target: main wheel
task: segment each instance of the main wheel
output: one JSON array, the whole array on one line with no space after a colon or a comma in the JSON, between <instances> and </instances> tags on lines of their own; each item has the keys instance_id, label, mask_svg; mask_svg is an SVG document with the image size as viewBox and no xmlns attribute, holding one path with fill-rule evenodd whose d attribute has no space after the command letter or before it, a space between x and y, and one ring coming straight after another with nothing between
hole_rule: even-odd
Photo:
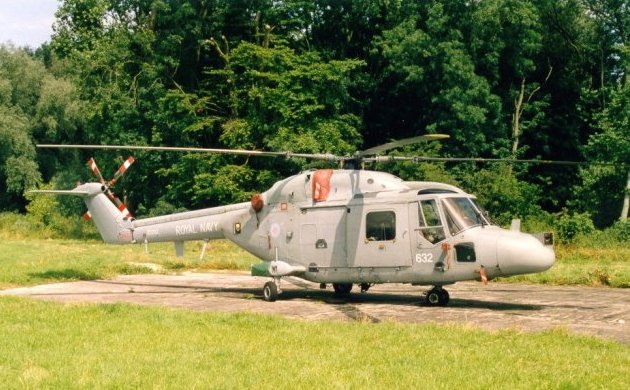
<instances>
[{"instance_id":1,"label":"main wheel","mask_svg":"<svg viewBox=\"0 0 630 390\"><path fill-rule=\"evenodd\" d=\"M447 290L441 290L443 295L443 302L442 306L446 306L449 302L450 300L450 296Z\"/></svg>"},{"instance_id":2,"label":"main wheel","mask_svg":"<svg viewBox=\"0 0 630 390\"><path fill-rule=\"evenodd\" d=\"M277 287L275 283L271 281L268 282L264 284L263 293L264 300L268 302L275 302L278 296L278 291Z\"/></svg>"},{"instance_id":3,"label":"main wheel","mask_svg":"<svg viewBox=\"0 0 630 390\"><path fill-rule=\"evenodd\" d=\"M350 283L333 283L333 288L336 296L344 298L347 297L350 293L352 289L353 285Z\"/></svg>"},{"instance_id":4,"label":"main wheel","mask_svg":"<svg viewBox=\"0 0 630 390\"><path fill-rule=\"evenodd\" d=\"M439 306L441 301L443 300L442 295L439 290L433 289L427 293L426 298L426 303L430 306Z\"/></svg>"},{"instance_id":5,"label":"main wheel","mask_svg":"<svg viewBox=\"0 0 630 390\"><path fill-rule=\"evenodd\" d=\"M427 292L426 303L430 306L446 306L450 299L449 293L447 291L440 288L434 288Z\"/></svg>"}]
</instances>

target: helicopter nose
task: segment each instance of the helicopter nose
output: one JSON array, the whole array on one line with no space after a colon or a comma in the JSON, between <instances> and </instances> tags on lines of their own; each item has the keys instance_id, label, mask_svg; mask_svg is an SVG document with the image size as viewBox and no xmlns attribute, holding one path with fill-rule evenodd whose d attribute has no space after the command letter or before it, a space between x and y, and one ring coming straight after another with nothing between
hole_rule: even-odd
<instances>
[{"instance_id":1,"label":"helicopter nose","mask_svg":"<svg viewBox=\"0 0 630 390\"><path fill-rule=\"evenodd\" d=\"M545 246L537 239L530 235L521 233L521 234L500 238L497 242L497 257L502 274L512 275L541 272L550 268L555 263L555 254L552 246Z\"/></svg>"}]
</instances>

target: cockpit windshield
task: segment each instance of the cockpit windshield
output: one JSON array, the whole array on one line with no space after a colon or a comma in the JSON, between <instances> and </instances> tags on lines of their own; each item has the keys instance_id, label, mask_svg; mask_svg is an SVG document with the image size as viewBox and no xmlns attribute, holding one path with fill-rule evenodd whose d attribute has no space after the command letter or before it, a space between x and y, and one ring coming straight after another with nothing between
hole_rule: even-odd
<instances>
[{"instance_id":1,"label":"cockpit windshield","mask_svg":"<svg viewBox=\"0 0 630 390\"><path fill-rule=\"evenodd\" d=\"M443 198L442 201L444 211L449 229L452 235L454 235L464 230L474 226L490 224L483 216L480 210L473 202L471 198Z\"/></svg>"},{"instance_id":2,"label":"cockpit windshield","mask_svg":"<svg viewBox=\"0 0 630 390\"><path fill-rule=\"evenodd\" d=\"M477 210L479 210L481 213L484 220L485 218L486 223L491 225L492 224L493 224L489 214L487 210L486 210L478 203L476 199L472 199L471 197L471 202L473 203Z\"/></svg>"}]
</instances>

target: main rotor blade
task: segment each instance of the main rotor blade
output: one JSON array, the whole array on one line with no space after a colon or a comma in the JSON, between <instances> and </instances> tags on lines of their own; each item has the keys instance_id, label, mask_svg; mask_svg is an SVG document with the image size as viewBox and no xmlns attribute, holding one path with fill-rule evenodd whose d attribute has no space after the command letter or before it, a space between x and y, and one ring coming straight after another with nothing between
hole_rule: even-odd
<instances>
[{"instance_id":1,"label":"main rotor blade","mask_svg":"<svg viewBox=\"0 0 630 390\"><path fill-rule=\"evenodd\" d=\"M370 148L359 152L359 156L376 155L381 154L385 151L424 141L436 140L449 138L451 136L444 134L426 134L428 135L423 135L394 141Z\"/></svg>"},{"instance_id":2,"label":"main rotor blade","mask_svg":"<svg viewBox=\"0 0 630 390\"><path fill-rule=\"evenodd\" d=\"M364 158L364 162L382 162L401 161L424 162L478 162L501 163L525 163L536 164L559 165L587 166L590 165L613 166L624 166L628 164L605 162L598 162L551 160L527 159L481 158L467 158L445 157L408 156L376 156L372 157Z\"/></svg>"},{"instance_id":3,"label":"main rotor blade","mask_svg":"<svg viewBox=\"0 0 630 390\"><path fill-rule=\"evenodd\" d=\"M45 144L38 144L37 147L42 148L75 149L102 149L125 150L139 150L156 151L179 152L191 152L208 153L259 156L284 157L289 158L302 158L329 161L340 161L347 158L330 154L315 154L287 152L277 152L234 149L198 148L184 147L143 146L115 145L67 145Z\"/></svg>"},{"instance_id":4,"label":"main rotor blade","mask_svg":"<svg viewBox=\"0 0 630 390\"><path fill-rule=\"evenodd\" d=\"M50 194L63 195L72 195L76 196L85 197L89 196L89 192L84 191L68 190L29 190L28 193Z\"/></svg>"}]
</instances>

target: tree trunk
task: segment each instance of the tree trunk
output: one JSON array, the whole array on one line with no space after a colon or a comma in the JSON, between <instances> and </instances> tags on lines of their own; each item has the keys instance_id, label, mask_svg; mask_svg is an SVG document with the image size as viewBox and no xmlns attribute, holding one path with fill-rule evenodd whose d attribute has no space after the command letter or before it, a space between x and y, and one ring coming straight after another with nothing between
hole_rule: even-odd
<instances>
[{"instance_id":1,"label":"tree trunk","mask_svg":"<svg viewBox=\"0 0 630 390\"><path fill-rule=\"evenodd\" d=\"M522 114L523 106L523 101L525 90L525 77L522 77L521 84L519 94L517 99L515 99L515 109L514 113L512 117L512 154L513 158L517 158L516 154L518 147L520 132L519 128L520 124L520 118Z\"/></svg>"},{"instance_id":2,"label":"tree trunk","mask_svg":"<svg viewBox=\"0 0 630 390\"><path fill-rule=\"evenodd\" d=\"M550 77L553 69L550 64L549 70L542 84L532 90L529 94L526 100L524 99L525 95L525 87L526 77L522 78L518 97L515 99L514 104L515 109L512 118L512 148L511 150L513 158L518 158L517 153L519 142L519 138L521 134L520 127L520 120L524 107L524 103L529 103L537 92L546 84Z\"/></svg>"},{"instance_id":3,"label":"tree trunk","mask_svg":"<svg viewBox=\"0 0 630 390\"><path fill-rule=\"evenodd\" d=\"M623 206L620 218L620 220L624 222L627 221L629 209L630 209L630 172L629 170L628 174L626 190Z\"/></svg>"}]
</instances>

